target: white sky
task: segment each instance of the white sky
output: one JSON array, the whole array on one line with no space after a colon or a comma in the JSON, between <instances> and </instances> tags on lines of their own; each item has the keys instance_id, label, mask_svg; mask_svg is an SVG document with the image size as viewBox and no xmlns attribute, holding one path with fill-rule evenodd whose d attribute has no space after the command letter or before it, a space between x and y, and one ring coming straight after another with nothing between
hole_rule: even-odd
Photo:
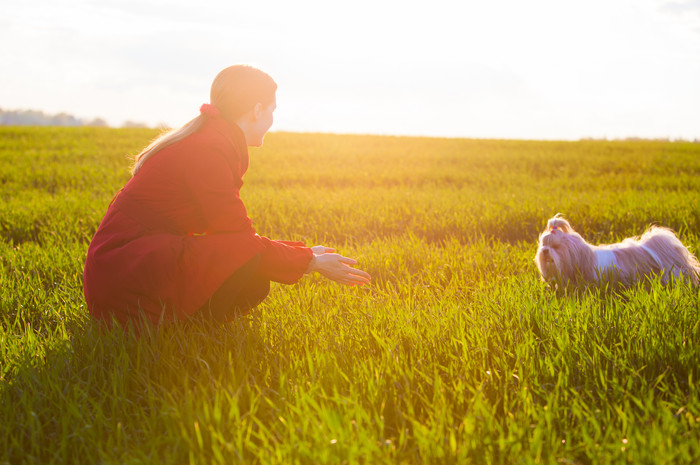
<instances>
[{"instance_id":1,"label":"white sky","mask_svg":"<svg viewBox=\"0 0 700 465\"><path fill-rule=\"evenodd\" d=\"M209 87L217 71L231 64L247 63L267 71L279 83L275 130L488 138L557 139L643 137L700 138L700 0L464 0L400 1L216 0L27 0L2 3L0 10L0 108L66 112L82 118L101 117L118 127L126 120L177 127L196 115L200 104L208 100Z\"/></svg>"}]
</instances>

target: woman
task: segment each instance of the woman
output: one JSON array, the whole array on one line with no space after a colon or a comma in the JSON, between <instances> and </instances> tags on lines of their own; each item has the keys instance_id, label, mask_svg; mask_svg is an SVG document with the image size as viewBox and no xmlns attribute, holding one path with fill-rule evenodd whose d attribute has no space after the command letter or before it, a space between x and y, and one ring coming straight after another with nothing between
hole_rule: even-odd
<instances>
[{"instance_id":1,"label":"woman","mask_svg":"<svg viewBox=\"0 0 700 465\"><path fill-rule=\"evenodd\" d=\"M264 72L248 66L236 65L225 69L217 75L211 86L211 104L201 105L201 114L181 128L157 138L137 156L132 177L114 198L89 247L83 276L85 297L90 313L96 318L110 322L114 319L123 325L144 316L155 323L165 320L184 319L200 311L222 321L250 310L268 295L270 281L294 283L307 273L318 272L334 281L350 285L369 284L370 277L366 272L353 268L355 260L333 253L333 249L320 246L308 248L299 242L274 241L256 234L239 195L243 175L248 167L248 146L261 146L265 135L271 126L276 105L276 83Z\"/></svg>"}]
</instances>

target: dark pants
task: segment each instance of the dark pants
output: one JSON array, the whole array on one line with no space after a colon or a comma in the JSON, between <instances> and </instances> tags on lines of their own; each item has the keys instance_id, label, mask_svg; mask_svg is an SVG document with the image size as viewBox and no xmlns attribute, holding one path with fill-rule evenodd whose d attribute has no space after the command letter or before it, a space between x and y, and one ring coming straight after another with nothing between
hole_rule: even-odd
<instances>
[{"instance_id":1,"label":"dark pants","mask_svg":"<svg viewBox=\"0 0 700 465\"><path fill-rule=\"evenodd\" d=\"M199 310L218 321L227 321L239 315L245 315L267 297L270 289L270 281L257 274L260 261L260 254L258 254L231 275Z\"/></svg>"}]
</instances>

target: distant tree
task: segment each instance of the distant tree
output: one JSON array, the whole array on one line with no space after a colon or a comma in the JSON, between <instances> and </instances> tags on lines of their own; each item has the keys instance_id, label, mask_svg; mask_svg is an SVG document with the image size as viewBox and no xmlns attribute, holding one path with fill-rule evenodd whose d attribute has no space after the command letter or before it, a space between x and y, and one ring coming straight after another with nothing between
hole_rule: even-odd
<instances>
[{"instance_id":1,"label":"distant tree","mask_svg":"<svg viewBox=\"0 0 700 465\"><path fill-rule=\"evenodd\" d=\"M146 124L127 120L122 125L123 128L145 128L149 127Z\"/></svg>"},{"instance_id":2,"label":"distant tree","mask_svg":"<svg viewBox=\"0 0 700 465\"><path fill-rule=\"evenodd\" d=\"M86 126L99 127L106 127L109 125L108 124L104 119L100 118L96 118L92 120L85 124Z\"/></svg>"},{"instance_id":3,"label":"distant tree","mask_svg":"<svg viewBox=\"0 0 700 465\"><path fill-rule=\"evenodd\" d=\"M52 116L48 118L49 125L54 126L82 126L82 121L78 119L73 116L66 113L59 113L58 115Z\"/></svg>"}]
</instances>

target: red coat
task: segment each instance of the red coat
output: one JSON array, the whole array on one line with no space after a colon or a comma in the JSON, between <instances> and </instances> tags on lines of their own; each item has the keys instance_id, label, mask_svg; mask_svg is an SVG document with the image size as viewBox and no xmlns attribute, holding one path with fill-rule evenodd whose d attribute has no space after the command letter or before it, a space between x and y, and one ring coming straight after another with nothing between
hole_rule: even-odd
<instances>
[{"instance_id":1,"label":"red coat","mask_svg":"<svg viewBox=\"0 0 700 465\"><path fill-rule=\"evenodd\" d=\"M141 309L154 322L164 319L186 318L200 308L231 274L257 254L261 253L259 273L270 280L285 283L294 283L303 275L314 253L302 243L274 241L256 234L239 195L243 175L248 167L248 153L244 135L239 128L220 117L208 115L204 126L193 135L160 151L150 158L115 197L90 244L83 274L84 293L89 311L95 318L109 320L114 316L121 324L137 316Z\"/></svg>"}]
</instances>

